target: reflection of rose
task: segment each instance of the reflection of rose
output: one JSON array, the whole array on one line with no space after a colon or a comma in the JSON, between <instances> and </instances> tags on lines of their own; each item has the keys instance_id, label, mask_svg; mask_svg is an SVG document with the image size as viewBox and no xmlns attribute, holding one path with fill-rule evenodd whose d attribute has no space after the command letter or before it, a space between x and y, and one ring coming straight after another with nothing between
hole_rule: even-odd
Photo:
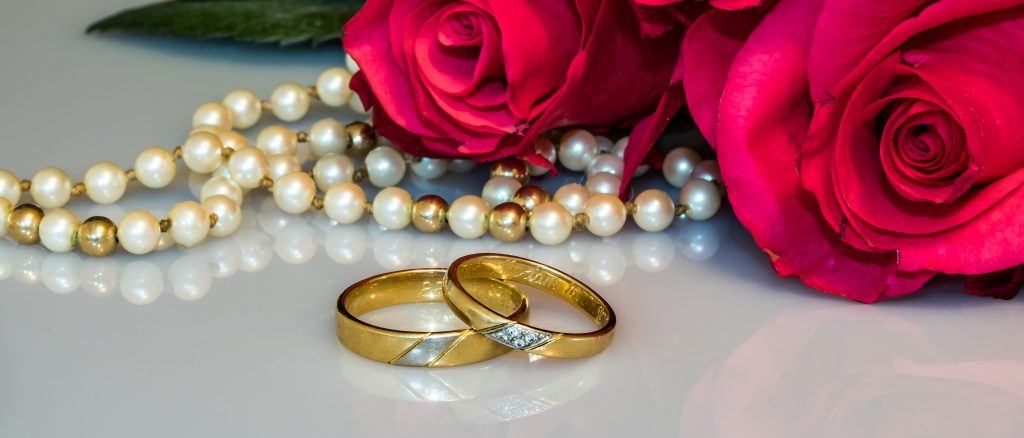
<instances>
[{"instance_id":1,"label":"reflection of rose","mask_svg":"<svg viewBox=\"0 0 1024 438\"><path fill-rule=\"evenodd\" d=\"M755 14L713 10L699 19L688 33L684 51L686 97L700 128L716 147L733 209L782 274L796 276L815 288L868 302L916 291L933 273L976 274L1006 269L1024 263L1024 221L1019 220L1024 204L1024 132L1019 122L1024 119L1024 56L1020 56L1024 39L1024 1L899 0L781 0Z\"/></svg>"},{"instance_id":2,"label":"reflection of rose","mask_svg":"<svg viewBox=\"0 0 1024 438\"><path fill-rule=\"evenodd\" d=\"M872 308L848 307L788 314L759 330L720 364L706 371L685 402L680 436L712 436L730 438L763 437L768 438L827 437L1015 436L1024 424L1024 360L983 360L947 363L938 361L936 351L916 326Z\"/></svg>"},{"instance_id":3,"label":"reflection of rose","mask_svg":"<svg viewBox=\"0 0 1024 438\"><path fill-rule=\"evenodd\" d=\"M374 124L382 134L408 152L420 155L489 160L517 154L536 161L532 142L542 131L569 126L631 126L644 119L654 120L638 127L626 152L626 177L638 166L669 119L683 104L681 85L676 74L683 31L682 26L672 26L659 36L641 34L633 4L626 0L577 1L530 1L370 0L346 26L345 47L362 68L353 80L353 87L373 109ZM671 86L673 99L658 105Z\"/></svg>"}]
</instances>

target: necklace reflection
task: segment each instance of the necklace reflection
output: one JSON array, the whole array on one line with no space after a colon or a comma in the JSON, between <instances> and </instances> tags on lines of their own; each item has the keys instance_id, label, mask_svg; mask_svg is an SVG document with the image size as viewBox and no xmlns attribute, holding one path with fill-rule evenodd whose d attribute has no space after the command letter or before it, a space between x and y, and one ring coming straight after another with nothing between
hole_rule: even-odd
<instances>
[{"instance_id":1,"label":"necklace reflection","mask_svg":"<svg viewBox=\"0 0 1024 438\"><path fill-rule=\"evenodd\" d=\"M651 273L663 271L674 263L678 252L688 261L703 262L712 258L719 249L721 221L689 222L683 220L667 233L645 233L638 231L604 239L577 234L563 245L548 246L527 242L506 244L490 238L474 240L455 239L443 234L420 234L407 231L387 231L372 223L338 225L323 214L294 216L281 212L269 196L245 204L244 220L238 233L228 238L214 239L192 249L182 249L166 244L161 251L143 259L123 255L104 258L88 258L76 253L51 253L37 246L21 246L0 240L0 280L11 278L25 285L41 284L54 293L67 294L80 289L92 295L105 296L119 291L126 300L137 305L150 304L166 292L188 301L200 299L212 288L214 279L230 277L240 272L255 273L266 269L275 258L292 265L305 264L315 257L320 247L331 260L341 265L352 265L370 257L383 269L394 270L416 267L443 267L462 255L479 252L501 252L535 259L601 286L608 286L619 282L630 267ZM102 206L105 217L118 218L125 214L115 206Z\"/></svg>"}]
</instances>

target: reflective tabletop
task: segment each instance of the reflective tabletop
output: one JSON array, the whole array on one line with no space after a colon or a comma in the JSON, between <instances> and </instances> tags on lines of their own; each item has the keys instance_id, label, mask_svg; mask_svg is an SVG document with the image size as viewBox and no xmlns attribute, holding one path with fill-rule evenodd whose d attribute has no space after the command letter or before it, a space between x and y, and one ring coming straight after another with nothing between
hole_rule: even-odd
<instances>
[{"instance_id":1,"label":"reflective tabletop","mask_svg":"<svg viewBox=\"0 0 1024 438\"><path fill-rule=\"evenodd\" d=\"M816 293L795 280L779 278L728 209L708 223L678 221L664 233L646 234L631 225L616 237L601 239L578 232L564 245L549 247L527 241L506 245L489 238L461 241L449 232L385 231L369 222L338 226L321 213L293 216L280 212L270 198L252 193L245 201L242 229L231 238L215 239L192 249L173 248L144 257L121 254L97 260L0 241L0 436L257 436L623 437L1014 437L1024 431L1024 345L1016 339L1024 329L1024 301L1002 301L963 296L958 279L935 280L919 296L867 306ZM286 49L148 37L83 35L83 28L103 15L141 3L137 0L6 0L0 3L0 166L24 178L45 166L60 166L78 179L93 162L110 160L128 168L142 147L178 145L185 137L194 108L241 86L265 96L279 81L313 82L320 70L343 62L340 48ZM445 266L457 257L476 252L502 252L536 259L568 272L591 285L614 307L618 320L615 339L603 354L580 360L547 359L514 352L492 361L445 369L406 368L373 362L345 350L335 338L334 302L345 287L367 276L404 268ZM132 187L124 202L108 207L77 201L69 207L82 217L100 214L113 218L140 207L161 215L176 202L193 198L203 179L183 174L171 189L155 192ZM437 330L461 326L443 305L394 306L366 316L380 325ZM588 330L588 321L565 304L543 294L530 294L533 324L561 330ZM433 192L449 199L482 186L487 172L483 170L430 182L409 176L403 183L415 196ZM580 176L564 175L540 181L550 189ZM354 113L318 111L314 116L353 120ZM665 187L653 176L647 176L636 187Z\"/></svg>"}]
</instances>

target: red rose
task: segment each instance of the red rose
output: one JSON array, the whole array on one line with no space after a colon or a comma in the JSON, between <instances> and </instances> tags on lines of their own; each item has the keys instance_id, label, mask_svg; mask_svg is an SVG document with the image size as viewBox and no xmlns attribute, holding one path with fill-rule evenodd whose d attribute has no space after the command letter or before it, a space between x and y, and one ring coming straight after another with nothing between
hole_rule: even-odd
<instances>
[{"instance_id":1,"label":"red rose","mask_svg":"<svg viewBox=\"0 0 1024 438\"><path fill-rule=\"evenodd\" d=\"M978 274L1007 269L1024 263L1024 169L1024 6L1024 1L960 1L782 0L757 14L712 11L698 19L686 37L684 65L688 101L698 125L717 150L732 207L781 275L798 276L812 287L867 303L915 291L935 273Z\"/></svg>"},{"instance_id":2,"label":"red rose","mask_svg":"<svg viewBox=\"0 0 1024 438\"><path fill-rule=\"evenodd\" d=\"M680 26L655 37L644 38L639 29L639 22L628 0L466 1L370 0L345 27L344 46L362 68L352 83L366 105L374 107L374 123L380 133L411 154L489 160L517 154L542 165L532 148L533 140L544 131L565 126L611 127L632 125L647 119L635 132L626 157L627 175L640 163L670 117L683 105L680 71L676 74L683 32Z\"/></svg>"}]
</instances>

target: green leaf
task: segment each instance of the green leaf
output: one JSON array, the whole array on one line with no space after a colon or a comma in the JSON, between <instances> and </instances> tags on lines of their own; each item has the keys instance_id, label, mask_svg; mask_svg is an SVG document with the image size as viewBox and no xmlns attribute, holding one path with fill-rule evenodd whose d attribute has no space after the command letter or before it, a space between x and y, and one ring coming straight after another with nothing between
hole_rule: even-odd
<instances>
[{"instance_id":1,"label":"green leaf","mask_svg":"<svg viewBox=\"0 0 1024 438\"><path fill-rule=\"evenodd\" d=\"M363 6L364 0L174 0L157 3L123 11L88 26L87 32L125 31L195 37L202 39L232 39L237 41L263 44L274 43L284 46L305 43L315 46L328 41L340 39L343 25Z\"/></svg>"}]
</instances>

